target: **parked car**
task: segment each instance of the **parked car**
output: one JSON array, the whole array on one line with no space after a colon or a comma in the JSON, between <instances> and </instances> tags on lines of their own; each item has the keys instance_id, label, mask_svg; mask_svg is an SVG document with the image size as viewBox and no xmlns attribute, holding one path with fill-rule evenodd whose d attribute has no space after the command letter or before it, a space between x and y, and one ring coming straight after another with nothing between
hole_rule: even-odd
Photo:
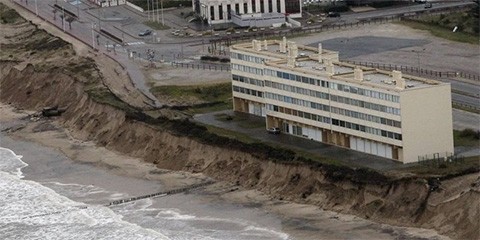
<instances>
[{"instance_id":1,"label":"parked car","mask_svg":"<svg viewBox=\"0 0 480 240\"><path fill-rule=\"evenodd\" d=\"M140 36L147 36L151 34L153 32L151 30L147 29L143 31L138 34Z\"/></svg>"},{"instance_id":2,"label":"parked car","mask_svg":"<svg viewBox=\"0 0 480 240\"><path fill-rule=\"evenodd\" d=\"M340 13L336 12L329 12L328 15L328 17L340 17Z\"/></svg>"},{"instance_id":3,"label":"parked car","mask_svg":"<svg viewBox=\"0 0 480 240\"><path fill-rule=\"evenodd\" d=\"M426 3L424 7L425 9L432 8L432 3Z\"/></svg>"},{"instance_id":4,"label":"parked car","mask_svg":"<svg viewBox=\"0 0 480 240\"><path fill-rule=\"evenodd\" d=\"M270 127L272 128L268 128L267 131L268 133L275 134L279 134L281 132L280 129L281 128L274 127Z\"/></svg>"}]
</instances>

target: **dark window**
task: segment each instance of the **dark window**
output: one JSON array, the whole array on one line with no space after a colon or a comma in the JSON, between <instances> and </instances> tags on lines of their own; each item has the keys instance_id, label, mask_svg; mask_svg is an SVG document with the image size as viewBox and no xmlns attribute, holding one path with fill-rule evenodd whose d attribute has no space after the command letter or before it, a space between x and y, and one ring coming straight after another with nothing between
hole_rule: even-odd
<instances>
[{"instance_id":1,"label":"dark window","mask_svg":"<svg viewBox=\"0 0 480 240\"><path fill-rule=\"evenodd\" d=\"M223 7L221 4L219 7L219 18L220 20L224 19L224 16Z\"/></svg>"}]
</instances>

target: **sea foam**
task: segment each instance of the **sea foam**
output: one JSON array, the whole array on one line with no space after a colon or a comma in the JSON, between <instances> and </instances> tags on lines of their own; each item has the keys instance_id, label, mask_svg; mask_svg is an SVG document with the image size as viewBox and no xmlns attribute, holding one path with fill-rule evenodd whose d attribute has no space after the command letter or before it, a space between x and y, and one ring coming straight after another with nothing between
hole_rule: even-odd
<instances>
[{"instance_id":1,"label":"sea foam","mask_svg":"<svg viewBox=\"0 0 480 240\"><path fill-rule=\"evenodd\" d=\"M21 156L6 148L0 148L0 191L3 196L0 200L0 239L7 239L170 239L157 231L150 230L122 220L122 216L117 214L107 207L96 205L89 205L71 200L36 182L22 179L21 168L29 166L21 160Z\"/></svg>"}]
</instances>

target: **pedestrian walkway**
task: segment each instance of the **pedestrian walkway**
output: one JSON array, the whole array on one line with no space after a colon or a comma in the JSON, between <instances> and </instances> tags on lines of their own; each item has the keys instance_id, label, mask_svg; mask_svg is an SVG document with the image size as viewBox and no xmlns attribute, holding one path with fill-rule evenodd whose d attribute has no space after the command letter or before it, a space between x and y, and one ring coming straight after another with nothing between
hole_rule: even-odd
<instances>
[{"instance_id":1,"label":"pedestrian walkway","mask_svg":"<svg viewBox=\"0 0 480 240\"><path fill-rule=\"evenodd\" d=\"M47 22L63 31L78 40L98 51L105 54L118 63L127 71L132 83L139 91L153 102L154 107L160 107L163 105L151 94L146 82L145 77L139 66L135 63L131 62L129 58L124 54L116 54L124 51L107 51L113 48L113 44L106 44L108 49L101 49L97 37L97 41L95 41L93 36L94 32L92 28L101 26L96 25L96 22L81 23L79 22L70 29L65 27L59 17L55 18L55 13L49 10L50 6L54 1L38 1L38 17L44 21ZM36 14L35 4L26 4L26 2L20 2L14 1L15 4L29 11L34 14ZM82 13L86 13L85 12L82 8ZM109 42L107 38L106 42ZM68 4L64 6L71 5ZM102 26L102 28L106 26Z\"/></svg>"}]
</instances>

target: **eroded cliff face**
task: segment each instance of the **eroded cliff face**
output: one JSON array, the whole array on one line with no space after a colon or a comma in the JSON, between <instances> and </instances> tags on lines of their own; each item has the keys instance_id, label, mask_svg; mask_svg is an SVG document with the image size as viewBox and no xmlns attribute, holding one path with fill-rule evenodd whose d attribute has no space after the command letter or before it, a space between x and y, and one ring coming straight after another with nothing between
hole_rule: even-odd
<instances>
[{"instance_id":1,"label":"eroded cliff face","mask_svg":"<svg viewBox=\"0 0 480 240\"><path fill-rule=\"evenodd\" d=\"M38 110L45 106L54 106L65 107L66 111L59 120L67 128L79 139L92 140L110 149L143 159L156 164L160 168L203 173L215 179L235 183L244 187L257 189L273 197L320 206L325 209L352 214L389 224L433 228L454 238L465 239L477 239L478 235L480 210L478 206L479 196L478 185L468 189L455 198L447 199L435 198L435 202L429 202L430 193L427 180L413 177L396 179L390 178L386 181L363 181L341 176L342 172L335 168L314 167L298 163L292 164L276 163L267 159L260 159L248 153L204 144L192 139L175 135L167 130L129 119L123 111L108 105L99 103L91 99L85 91L85 85L60 71L40 72L30 65L21 70L15 68L17 64L13 62L1 62L0 67L1 79L0 100L20 108ZM457 177L458 182L463 177Z\"/></svg>"},{"instance_id":2,"label":"eroded cliff face","mask_svg":"<svg viewBox=\"0 0 480 240\"><path fill-rule=\"evenodd\" d=\"M218 180L230 182L251 189L257 189L275 198L316 205L324 209L352 214L387 224L432 228L443 234L460 239L479 239L480 199L478 173L442 181L443 190L431 192L426 179L411 177L398 178L379 175L373 176L350 169L332 166L312 166L305 163L281 163L262 158L254 154L206 144L190 138L177 135L167 129L133 120L124 109L128 109L120 99L126 99L138 108L145 100L127 83L117 83L123 75L113 67L105 70L105 65L94 63L94 59L77 56L70 45L18 17L15 22L1 25L0 43L0 101L22 109L39 110L49 105L67 109L57 120L78 139L91 140L110 149L154 163L160 168L199 172ZM112 91L119 97L112 102ZM7 10L0 5L0 13Z\"/></svg>"}]
</instances>

